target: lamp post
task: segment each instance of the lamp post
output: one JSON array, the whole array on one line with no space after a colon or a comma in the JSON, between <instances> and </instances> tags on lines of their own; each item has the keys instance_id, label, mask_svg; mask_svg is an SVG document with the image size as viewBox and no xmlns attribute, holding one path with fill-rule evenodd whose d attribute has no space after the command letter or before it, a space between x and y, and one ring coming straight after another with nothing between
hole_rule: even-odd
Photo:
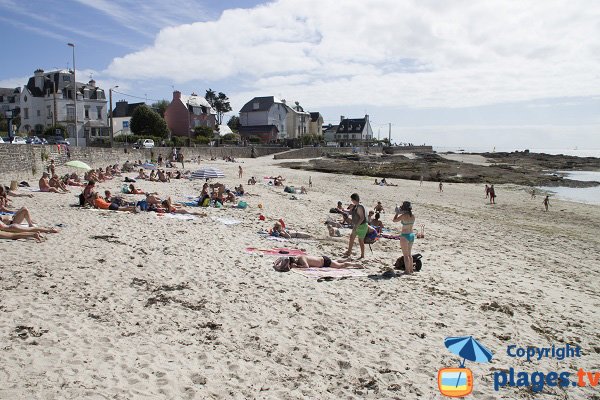
<instances>
[{"instance_id":1,"label":"lamp post","mask_svg":"<svg viewBox=\"0 0 600 400\"><path fill-rule=\"evenodd\" d=\"M113 120L113 116L112 95L112 90L117 88L119 87L117 84L116 86L109 88L109 103L110 109L109 113L110 119L110 143L111 149L113 146L114 135Z\"/></svg>"},{"instance_id":2,"label":"lamp post","mask_svg":"<svg viewBox=\"0 0 600 400\"><path fill-rule=\"evenodd\" d=\"M72 48L73 73L73 77L74 83L73 81L74 93L74 109L75 113L74 117L75 129L75 146L78 146L78 140L77 117L77 89L76 78L75 55L75 45L72 43L68 43L67 45Z\"/></svg>"}]
</instances>

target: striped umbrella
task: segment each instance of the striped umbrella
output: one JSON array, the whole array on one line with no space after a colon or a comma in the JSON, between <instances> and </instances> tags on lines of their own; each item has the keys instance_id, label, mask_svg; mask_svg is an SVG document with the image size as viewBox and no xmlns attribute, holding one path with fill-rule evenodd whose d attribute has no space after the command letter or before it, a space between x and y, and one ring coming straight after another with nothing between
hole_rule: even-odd
<instances>
[{"instance_id":1,"label":"striped umbrella","mask_svg":"<svg viewBox=\"0 0 600 400\"><path fill-rule=\"evenodd\" d=\"M156 166L154 164L150 163L145 163L141 165L142 168L150 170L155 170L156 168Z\"/></svg>"},{"instance_id":2,"label":"striped umbrella","mask_svg":"<svg viewBox=\"0 0 600 400\"><path fill-rule=\"evenodd\" d=\"M207 179L224 177L224 173L218 169L213 167L209 167L207 168L203 168L196 171L191 174L190 179Z\"/></svg>"}]
</instances>

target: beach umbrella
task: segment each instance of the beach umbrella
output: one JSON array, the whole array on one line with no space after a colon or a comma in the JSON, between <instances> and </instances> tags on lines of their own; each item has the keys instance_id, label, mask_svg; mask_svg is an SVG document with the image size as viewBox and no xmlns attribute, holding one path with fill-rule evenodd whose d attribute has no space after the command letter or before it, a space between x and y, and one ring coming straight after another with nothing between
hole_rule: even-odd
<instances>
[{"instance_id":1,"label":"beach umbrella","mask_svg":"<svg viewBox=\"0 0 600 400\"><path fill-rule=\"evenodd\" d=\"M74 160L66 163L65 162L65 166L81 169L87 170L91 170L91 167L82 161Z\"/></svg>"},{"instance_id":2,"label":"beach umbrella","mask_svg":"<svg viewBox=\"0 0 600 400\"><path fill-rule=\"evenodd\" d=\"M224 173L218 169L216 168L209 167L207 168L203 168L196 171L191 174L190 179L207 179L224 177Z\"/></svg>"},{"instance_id":3,"label":"beach umbrella","mask_svg":"<svg viewBox=\"0 0 600 400\"><path fill-rule=\"evenodd\" d=\"M460 337L449 337L444 340L444 343L448 350L457 355L463 358L460 368L463 368L466 360L483 363L489 362L493 356L491 352L471 336L462 336ZM462 371L458 376L457 381L458 386Z\"/></svg>"},{"instance_id":4,"label":"beach umbrella","mask_svg":"<svg viewBox=\"0 0 600 400\"><path fill-rule=\"evenodd\" d=\"M150 170L155 170L156 168L156 166L154 164L150 163L145 163L141 165L142 168Z\"/></svg>"}]
</instances>

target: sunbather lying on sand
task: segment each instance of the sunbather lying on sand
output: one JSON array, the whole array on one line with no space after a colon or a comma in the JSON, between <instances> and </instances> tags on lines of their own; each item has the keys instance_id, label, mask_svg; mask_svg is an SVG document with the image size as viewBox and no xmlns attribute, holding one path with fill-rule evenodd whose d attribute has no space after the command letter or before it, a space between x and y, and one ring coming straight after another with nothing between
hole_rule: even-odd
<instances>
[{"instance_id":1,"label":"sunbather lying on sand","mask_svg":"<svg viewBox=\"0 0 600 400\"><path fill-rule=\"evenodd\" d=\"M15 224L20 224L24 221L28 222L29 227L33 227L34 224L30 216L29 210L25 206L15 211L9 211L15 213L11 215L4 215L0 216L0 222L8 225ZM6 212L6 209L0 208L1 209Z\"/></svg>"},{"instance_id":2,"label":"sunbather lying on sand","mask_svg":"<svg viewBox=\"0 0 600 400\"><path fill-rule=\"evenodd\" d=\"M137 211L136 207L132 206L120 206L116 203L112 202L109 202L104 199L96 192L93 197L94 206L99 209L119 211L126 211L136 213Z\"/></svg>"},{"instance_id":3,"label":"sunbather lying on sand","mask_svg":"<svg viewBox=\"0 0 600 400\"><path fill-rule=\"evenodd\" d=\"M329 257L325 256L300 256L296 257L289 257L290 261L290 268L364 268L362 265L345 260L333 260Z\"/></svg>"},{"instance_id":4,"label":"sunbather lying on sand","mask_svg":"<svg viewBox=\"0 0 600 400\"><path fill-rule=\"evenodd\" d=\"M160 211L177 214L185 214L199 216L204 217L208 215L206 213L196 212L192 212L185 209L180 205L172 203L170 196L167 200L162 201L161 205L163 206L158 208L159 212Z\"/></svg>"},{"instance_id":5,"label":"sunbather lying on sand","mask_svg":"<svg viewBox=\"0 0 600 400\"><path fill-rule=\"evenodd\" d=\"M60 232L55 228L35 227L27 227L21 226L19 222L14 222L10 224L6 224L0 221L0 232L19 233L56 233Z\"/></svg>"},{"instance_id":6,"label":"sunbather lying on sand","mask_svg":"<svg viewBox=\"0 0 600 400\"><path fill-rule=\"evenodd\" d=\"M280 222L275 222L275 223L270 233L271 236L287 238L287 239L292 238L313 238L310 234L302 232L294 231L289 231L284 228L283 227Z\"/></svg>"},{"instance_id":7,"label":"sunbather lying on sand","mask_svg":"<svg viewBox=\"0 0 600 400\"><path fill-rule=\"evenodd\" d=\"M32 239L37 241L39 243L40 241L41 243L44 238L39 232L24 232L16 233L0 231L0 239L18 240L19 239Z\"/></svg>"}]
</instances>

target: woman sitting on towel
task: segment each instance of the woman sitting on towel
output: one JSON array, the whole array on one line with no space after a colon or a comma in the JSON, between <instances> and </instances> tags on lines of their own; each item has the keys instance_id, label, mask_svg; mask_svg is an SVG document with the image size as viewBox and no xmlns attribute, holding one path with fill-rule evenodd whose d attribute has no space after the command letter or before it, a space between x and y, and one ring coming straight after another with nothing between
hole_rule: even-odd
<instances>
[{"instance_id":1,"label":"woman sitting on towel","mask_svg":"<svg viewBox=\"0 0 600 400\"><path fill-rule=\"evenodd\" d=\"M290 268L359 268L364 268L363 266L357 263L353 263L349 261L343 260L333 260L329 257L325 256L300 256L296 257L289 257L290 263Z\"/></svg>"},{"instance_id":2,"label":"woman sitting on towel","mask_svg":"<svg viewBox=\"0 0 600 400\"><path fill-rule=\"evenodd\" d=\"M146 180L150 178L149 177L144 171L142 168L140 168L138 174L138 176L134 179L142 179Z\"/></svg>"},{"instance_id":3,"label":"woman sitting on towel","mask_svg":"<svg viewBox=\"0 0 600 400\"><path fill-rule=\"evenodd\" d=\"M271 236L280 237L289 239L292 238L311 238L312 236L307 233L295 231L287 231L278 220L274 225L270 233Z\"/></svg>"}]
</instances>

